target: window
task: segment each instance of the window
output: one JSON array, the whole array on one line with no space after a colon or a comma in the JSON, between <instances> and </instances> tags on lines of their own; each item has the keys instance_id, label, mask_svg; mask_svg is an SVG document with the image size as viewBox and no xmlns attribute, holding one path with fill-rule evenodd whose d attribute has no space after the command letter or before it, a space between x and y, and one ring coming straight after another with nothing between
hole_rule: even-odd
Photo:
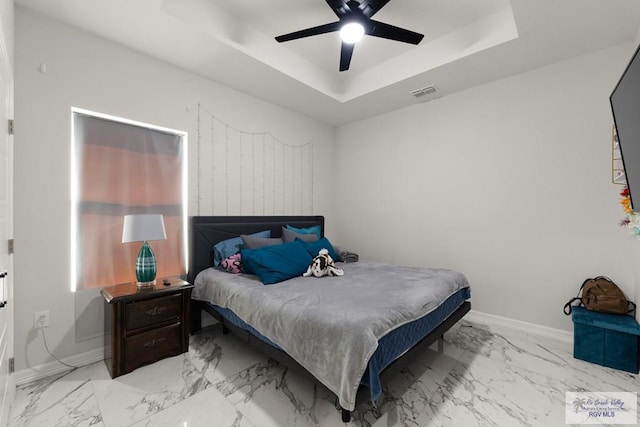
<instances>
[{"instance_id":1,"label":"window","mask_svg":"<svg viewBox=\"0 0 640 427\"><path fill-rule=\"evenodd\" d=\"M149 242L157 258L157 277L180 275L186 273L186 208L186 158L187 137L186 133L130 121L74 108L72 112L71 231L71 254L72 290L95 288L135 281L135 261L142 242L122 243L123 216L127 214L154 213L163 214L167 240Z\"/></svg>"}]
</instances>

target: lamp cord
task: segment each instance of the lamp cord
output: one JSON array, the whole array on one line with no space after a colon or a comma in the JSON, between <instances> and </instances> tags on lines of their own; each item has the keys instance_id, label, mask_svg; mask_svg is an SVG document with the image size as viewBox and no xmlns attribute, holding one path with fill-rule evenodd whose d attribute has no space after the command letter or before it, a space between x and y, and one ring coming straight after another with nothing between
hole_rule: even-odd
<instances>
[{"instance_id":1,"label":"lamp cord","mask_svg":"<svg viewBox=\"0 0 640 427\"><path fill-rule=\"evenodd\" d=\"M54 355L53 355L48 346L46 339L45 333L45 329L41 327L43 342L46 350L49 355L54 359L61 364L70 368L74 368L74 369L79 368L81 367L77 366L71 365L64 362L59 359Z\"/></svg>"}]
</instances>

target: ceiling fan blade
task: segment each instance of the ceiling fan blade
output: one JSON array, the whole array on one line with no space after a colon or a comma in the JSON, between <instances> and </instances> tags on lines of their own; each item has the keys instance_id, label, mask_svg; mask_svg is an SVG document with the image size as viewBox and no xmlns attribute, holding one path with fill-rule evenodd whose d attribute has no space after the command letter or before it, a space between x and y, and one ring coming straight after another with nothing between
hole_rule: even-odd
<instances>
[{"instance_id":1,"label":"ceiling fan blade","mask_svg":"<svg viewBox=\"0 0 640 427\"><path fill-rule=\"evenodd\" d=\"M346 1L342 0L326 0L326 2L338 17L340 18L345 14L347 10Z\"/></svg>"},{"instance_id":2,"label":"ceiling fan blade","mask_svg":"<svg viewBox=\"0 0 640 427\"><path fill-rule=\"evenodd\" d=\"M374 15L387 4L391 0L362 0L360 4L360 9L364 15L370 18Z\"/></svg>"},{"instance_id":3,"label":"ceiling fan blade","mask_svg":"<svg viewBox=\"0 0 640 427\"><path fill-rule=\"evenodd\" d=\"M280 42L284 42L307 37L336 31L340 30L341 24L338 20L338 22L331 23L309 28L286 34L275 37L276 41Z\"/></svg>"},{"instance_id":4,"label":"ceiling fan blade","mask_svg":"<svg viewBox=\"0 0 640 427\"><path fill-rule=\"evenodd\" d=\"M345 71L349 69L350 64L353 53L355 47L355 43L348 43L342 42L341 48L340 67L340 71Z\"/></svg>"},{"instance_id":5,"label":"ceiling fan blade","mask_svg":"<svg viewBox=\"0 0 640 427\"><path fill-rule=\"evenodd\" d=\"M369 20L373 24L367 34L373 36L417 45L423 40L424 35L419 33L374 20Z\"/></svg>"}]
</instances>

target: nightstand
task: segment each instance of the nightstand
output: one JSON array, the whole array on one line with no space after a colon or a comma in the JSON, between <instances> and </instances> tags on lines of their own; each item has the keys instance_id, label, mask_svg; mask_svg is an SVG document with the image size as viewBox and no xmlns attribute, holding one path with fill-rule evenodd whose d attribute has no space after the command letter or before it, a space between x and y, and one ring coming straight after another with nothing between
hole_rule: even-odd
<instances>
[{"instance_id":1,"label":"nightstand","mask_svg":"<svg viewBox=\"0 0 640 427\"><path fill-rule=\"evenodd\" d=\"M154 288L138 289L136 283L130 283L104 288L100 291L105 300L105 362L112 378L129 373L137 368L165 358L181 354L188 351L189 341L189 316L190 298L193 285L177 277L163 279L159 278ZM165 279L169 285L162 284Z\"/></svg>"}]
</instances>

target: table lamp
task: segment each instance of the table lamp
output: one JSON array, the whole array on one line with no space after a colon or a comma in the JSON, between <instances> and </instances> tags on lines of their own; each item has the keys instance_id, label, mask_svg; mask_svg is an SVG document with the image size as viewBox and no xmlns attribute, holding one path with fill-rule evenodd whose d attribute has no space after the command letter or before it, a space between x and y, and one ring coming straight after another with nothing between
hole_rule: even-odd
<instances>
[{"instance_id":1,"label":"table lamp","mask_svg":"<svg viewBox=\"0 0 640 427\"><path fill-rule=\"evenodd\" d=\"M147 241L156 240L165 240L166 236L162 214L134 214L124 216L122 243L137 242L143 241L142 246L138 254L136 262L136 275L138 288L145 288L154 287L157 269L155 256Z\"/></svg>"}]
</instances>

